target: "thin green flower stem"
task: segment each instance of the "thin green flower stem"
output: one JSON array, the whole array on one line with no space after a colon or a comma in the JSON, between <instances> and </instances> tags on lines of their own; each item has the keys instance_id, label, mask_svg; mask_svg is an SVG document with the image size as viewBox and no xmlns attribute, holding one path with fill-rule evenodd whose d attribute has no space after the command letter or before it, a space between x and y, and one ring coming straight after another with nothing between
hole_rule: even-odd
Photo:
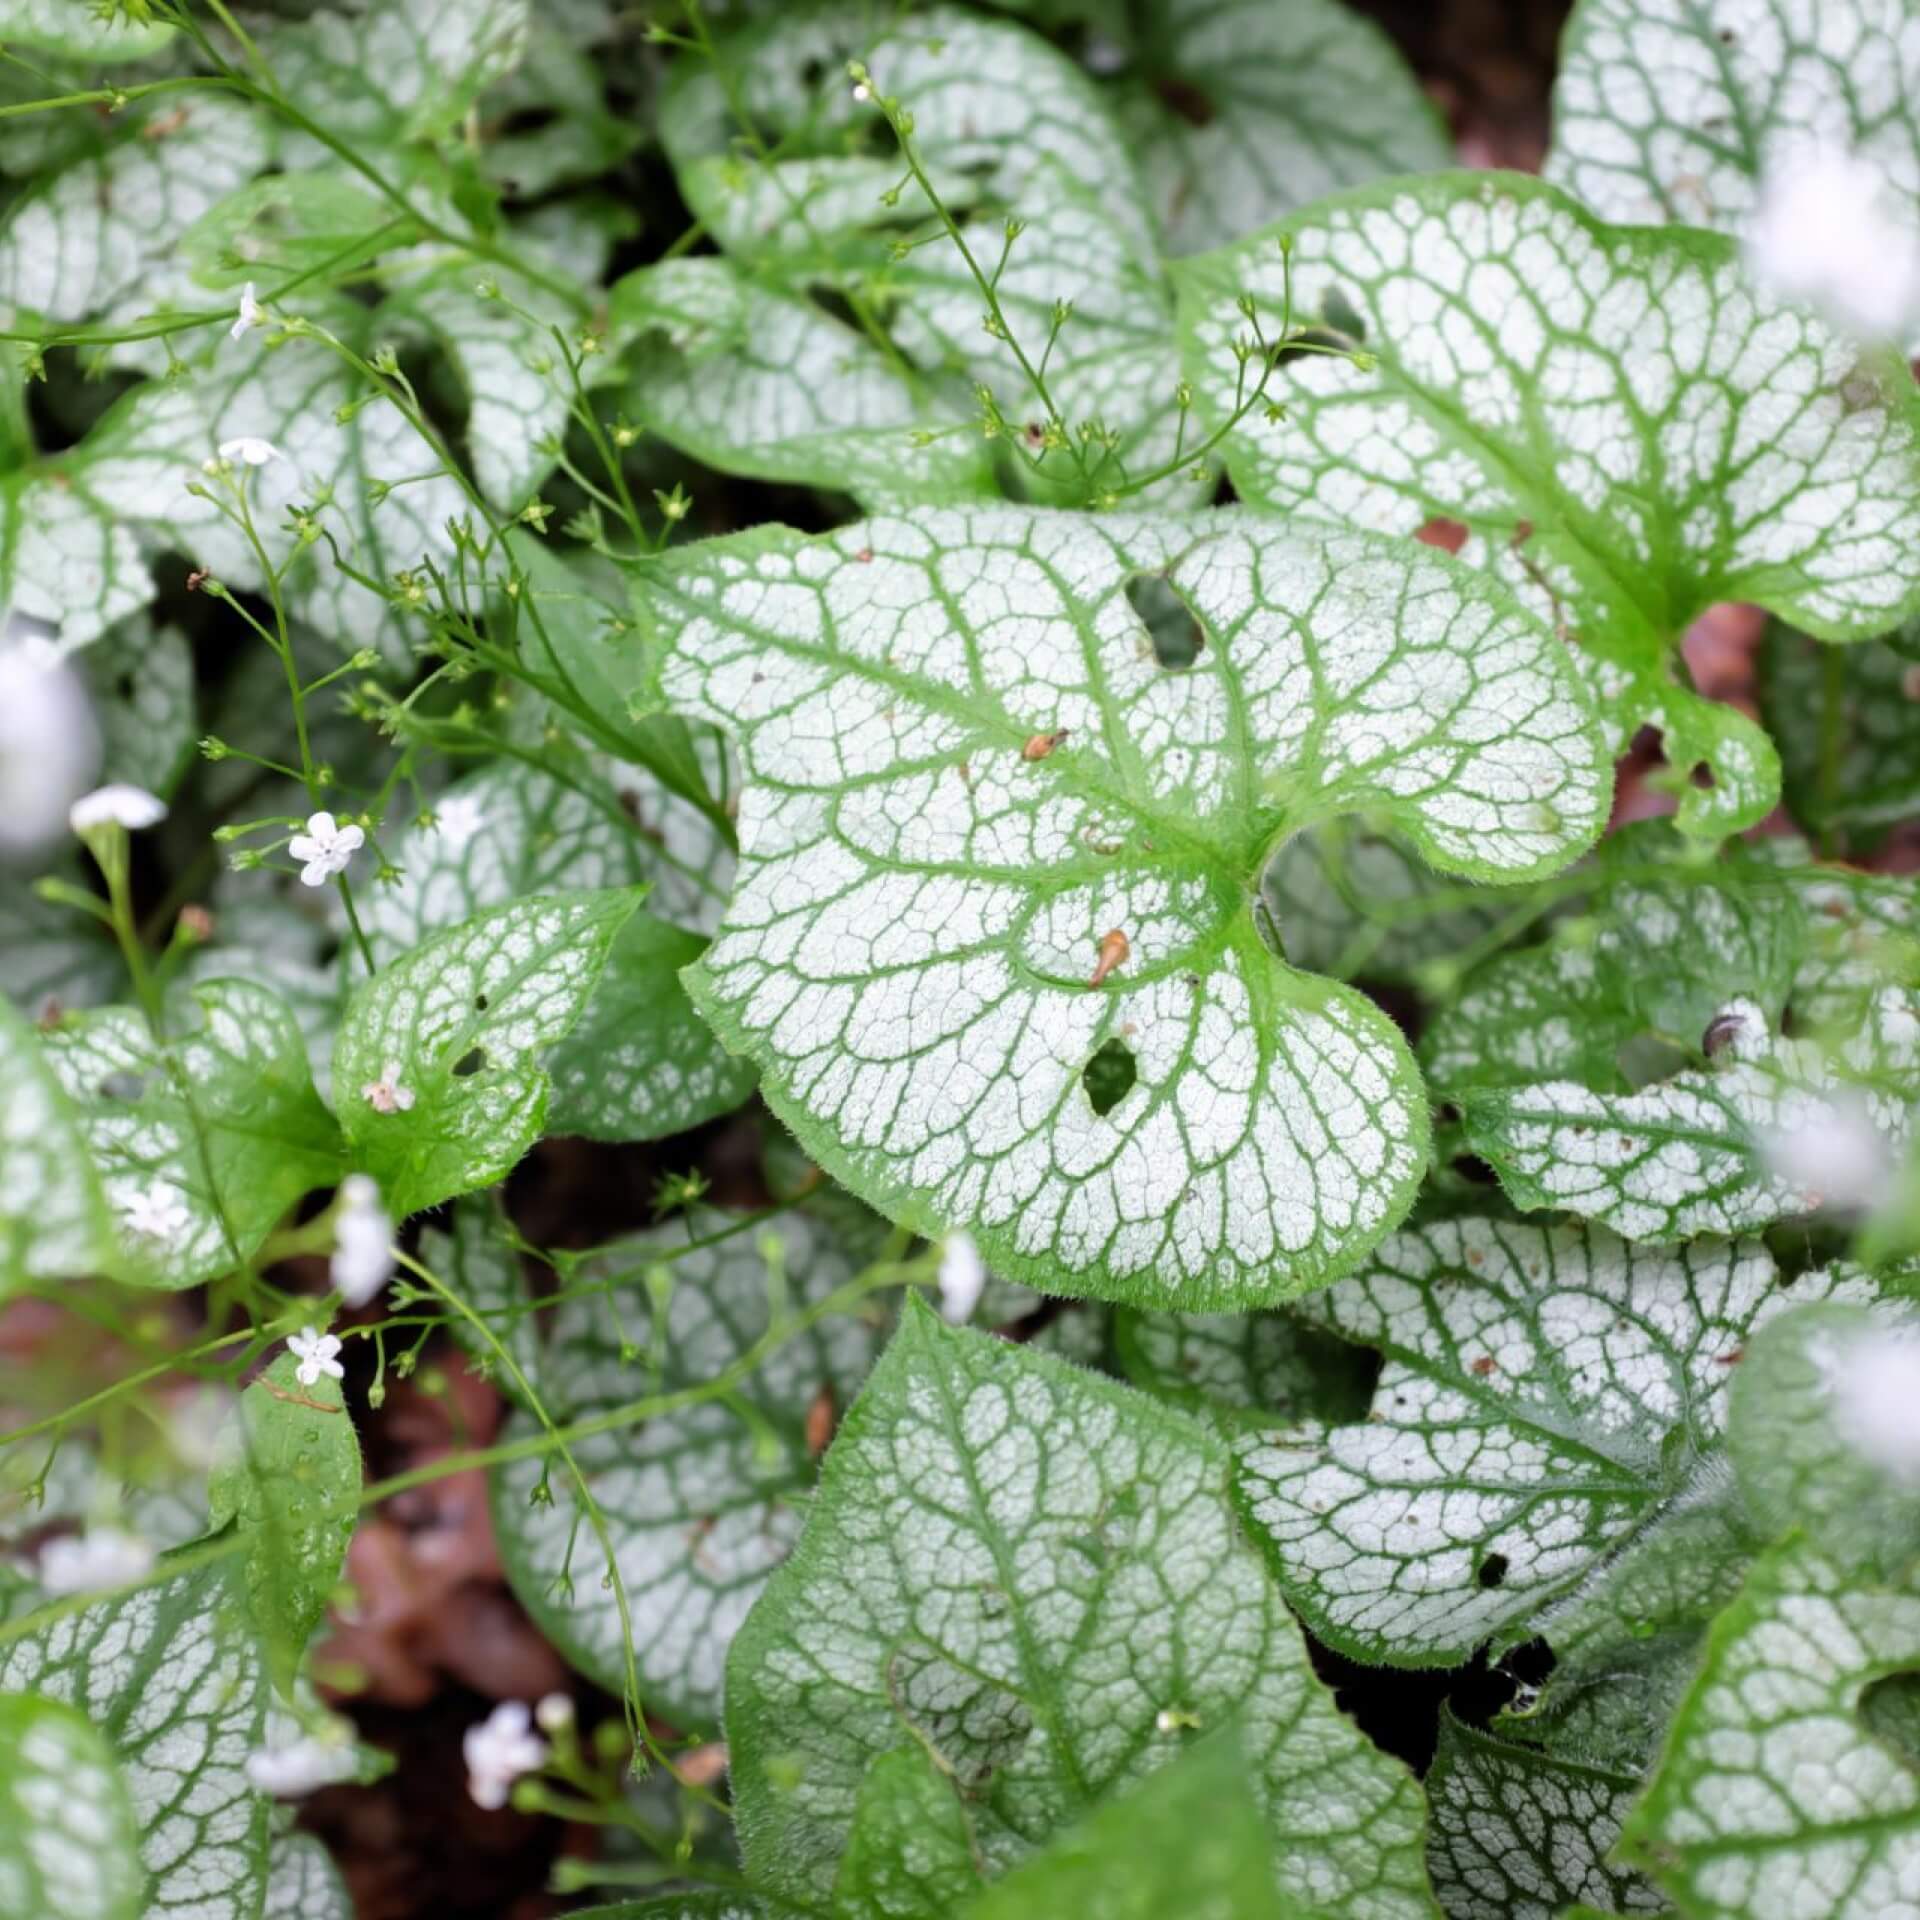
<instances>
[{"instance_id":1,"label":"thin green flower stem","mask_svg":"<svg viewBox=\"0 0 1920 1920\"><path fill-rule=\"evenodd\" d=\"M111 110L140 98L165 92L212 87L232 88L236 83L202 75L172 77L127 86L87 90L25 102L0 105L0 119L17 117L33 113L73 107L105 105Z\"/></svg>"},{"instance_id":2,"label":"thin green flower stem","mask_svg":"<svg viewBox=\"0 0 1920 1920\"><path fill-rule=\"evenodd\" d=\"M603 1552L620 1623L624 1671L624 1704L630 1732L655 1760L671 1770L671 1764L648 1730L638 1672L630 1605L606 1517L570 1447L526 1373L486 1320L419 1260L395 1248L396 1262L471 1326L513 1382L525 1404L538 1419L572 1478L578 1498Z\"/></svg>"},{"instance_id":3,"label":"thin green flower stem","mask_svg":"<svg viewBox=\"0 0 1920 1920\"><path fill-rule=\"evenodd\" d=\"M233 1345L261 1339L264 1347L272 1338L251 1327L209 1339L192 1348L170 1354L55 1413L0 1433L0 1449L49 1433L57 1433L142 1386L195 1366L198 1362ZM42 1296L71 1307L71 1297L51 1295Z\"/></svg>"},{"instance_id":4,"label":"thin green flower stem","mask_svg":"<svg viewBox=\"0 0 1920 1920\"><path fill-rule=\"evenodd\" d=\"M750 149L823 259L829 254L804 204L797 199L774 163L774 151L759 129L739 92L737 77L719 53L707 25L701 0L681 0L682 12L714 74L728 108ZM920 376L876 318L859 287L835 273L835 289L847 302L848 308L877 349L917 395L921 389Z\"/></svg>"},{"instance_id":5,"label":"thin green flower stem","mask_svg":"<svg viewBox=\"0 0 1920 1920\"><path fill-rule=\"evenodd\" d=\"M1033 365L1009 324L995 288L981 268L962 231L926 171L904 123L898 100L875 92L874 103L893 132L911 174L932 207L985 300L998 337L1006 343L1045 411L1049 426L1065 434L1066 422L1040 370ZM1083 453L1075 447L1070 435L1064 440L1084 483L1092 484Z\"/></svg>"},{"instance_id":6,"label":"thin green flower stem","mask_svg":"<svg viewBox=\"0 0 1920 1920\"><path fill-rule=\"evenodd\" d=\"M433 238L502 267L554 294L579 314L589 312L589 302L576 286L531 264L495 242L477 234L458 235L418 209L383 172L346 141L299 108L274 79L268 85L246 78L220 53L184 4L168 7L168 15L190 36L217 73L214 78L307 134L369 182L384 200Z\"/></svg>"}]
</instances>

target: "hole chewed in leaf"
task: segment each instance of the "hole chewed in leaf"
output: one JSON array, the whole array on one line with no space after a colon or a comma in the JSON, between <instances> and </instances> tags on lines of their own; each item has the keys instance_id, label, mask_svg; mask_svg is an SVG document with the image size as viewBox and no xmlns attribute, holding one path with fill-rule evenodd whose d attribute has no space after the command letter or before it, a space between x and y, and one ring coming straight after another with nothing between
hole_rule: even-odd
<instances>
[{"instance_id":1,"label":"hole chewed in leaf","mask_svg":"<svg viewBox=\"0 0 1920 1920\"><path fill-rule=\"evenodd\" d=\"M1082 1081L1095 1114L1104 1116L1117 1106L1134 1085L1137 1078L1137 1064L1132 1050L1119 1038L1108 1038L1093 1055L1082 1072Z\"/></svg>"},{"instance_id":2,"label":"hole chewed in leaf","mask_svg":"<svg viewBox=\"0 0 1920 1920\"><path fill-rule=\"evenodd\" d=\"M1506 1556L1497 1552L1486 1554L1479 1565L1476 1576L1478 1586L1484 1590L1496 1590L1502 1586L1508 1573L1510 1563Z\"/></svg>"},{"instance_id":3,"label":"hole chewed in leaf","mask_svg":"<svg viewBox=\"0 0 1920 1920\"><path fill-rule=\"evenodd\" d=\"M1207 643L1206 632L1182 596L1162 575L1144 574L1130 578L1125 588L1127 600L1144 625L1158 663L1169 670L1182 670L1195 665Z\"/></svg>"},{"instance_id":4,"label":"hole chewed in leaf","mask_svg":"<svg viewBox=\"0 0 1920 1920\"><path fill-rule=\"evenodd\" d=\"M471 1077L482 1070L486 1063L486 1055L484 1049L477 1047L470 1049L455 1062L451 1070L454 1077L461 1078Z\"/></svg>"}]
</instances>

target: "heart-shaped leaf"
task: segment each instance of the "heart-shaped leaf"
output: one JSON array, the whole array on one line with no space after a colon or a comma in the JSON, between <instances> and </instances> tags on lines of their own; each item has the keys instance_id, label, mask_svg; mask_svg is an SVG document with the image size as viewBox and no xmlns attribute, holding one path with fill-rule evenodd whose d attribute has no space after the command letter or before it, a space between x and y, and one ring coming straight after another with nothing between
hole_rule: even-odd
<instances>
[{"instance_id":1,"label":"heart-shaped leaf","mask_svg":"<svg viewBox=\"0 0 1920 1920\"><path fill-rule=\"evenodd\" d=\"M1754 1004L1777 1029L1795 980L1805 936L1804 910L1779 866L1732 844L1711 862L1694 860L1666 825L1649 823L1610 836L1597 858L1585 913L1558 921L1543 944L1504 952L1471 972L1460 994L1421 1035L1421 1061L1438 1092L1566 1077L1596 1090L1623 1092L1658 1066L1699 1065L1722 1044L1713 1022L1737 999Z\"/></svg>"},{"instance_id":2,"label":"heart-shaped leaf","mask_svg":"<svg viewBox=\"0 0 1920 1920\"><path fill-rule=\"evenodd\" d=\"M1605 219L1631 225L1674 223L1738 233L1754 210L1761 180L1774 165L1813 148L1850 148L1873 160L1891 185L1914 205L1916 129L1911 106L1920 73L1903 6L1879 0L1822 0L1810 7L1791 0L1717 0L1706 8L1687 0L1580 0L1566 27L1553 103L1554 133L1544 172Z\"/></svg>"},{"instance_id":3,"label":"heart-shaped leaf","mask_svg":"<svg viewBox=\"0 0 1920 1920\"><path fill-rule=\"evenodd\" d=\"M915 1301L828 1456L808 1529L737 1637L728 1672L728 1731L739 1825L749 1875L775 1893L818 1904L829 1896L866 1772L878 1755L918 1743L966 1790L976 1856L990 1875L1012 1868L1107 1797L1178 1759L1188 1733L1235 1722L1282 1884L1309 1888L1316 1910L1399 1920L1434 1914L1421 1860L1420 1809L1412 1781L1341 1716L1313 1674L1297 1631L1241 1534L1226 1498L1227 1453L1197 1422L1061 1361L944 1325Z\"/></svg>"},{"instance_id":4,"label":"heart-shaped leaf","mask_svg":"<svg viewBox=\"0 0 1920 1920\"><path fill-rule=\"evenodd\" d=\"M378 1181L386 1205L398 1219L504 1177L538 1137L546 1112L550 1085L541 1058L570 1030L597 983L608 953L638 903L638 890L616 889L523 899L461 923L415 947L358 988L346 1009L335 1041L332 1081L351 1158Z\"/></svg>"},{"instance_id":5,"label":"heart-shaped leaf","mask_svg":"<svg viewBox=\"0 0 1920 1920\"><path fill-rule=\"evenodd\" d=\"M1444 167L1453 152L1443 122L1384 32L1338 0L1153 0L1144 10L1135 62L1110 83L1119 120L1134 141L1166 252L1177 256L1227 244L1297 206L1379 176Z\"/></svg>"},{"instance_id":6,"label":"heart-shaped leaf","mask_svg":"<svg viewBox=\"0 0 1920 1920\"><path fill-rule=\"evenodd\" d=\"M436 798L433 819L409 830L396 855L401 879L373 891L361 918L377 959L386 961L439 931L494 907L553 890L652 885L651 899L672 917L706 925L718 916L732 862L707 821L636 768L615 769L618 786L580 756L553 757L550 770L506 759L456 784ZM622 928L582 1017L556 1045L546 1064L554 1089L547 1118L550 1131L610 1140L655 1139L682 1131L737 1106L752 1088L752 1068L730 1056L695 1013L677 976L705 951L703 938L642 909ZM360 964L350 951L340 961L350 980Z\"/></svg>"},{"instance_id":7,"label":"heart-shaped leaf","mask_svg":"<svg viewBox=\"0 0 1920 1920\"><path fill-rule=\"evenodd\" d=\"M1831 1208L1842 1214L1879 1204L1908 1146L1920 1093L1920 993L1885 987L1868 1004L1862 1024L1834 1038L1775 1038L1759 1006L1738 1000L1728 1004L1725 1046L1708 1067L1681 1072L1636 1092L1603 1092L1569 1079L1471 1091L1461 1101L1469 1143L1493 1166L1510 1198L1522 1208L1564 1208L1640 1241L1676 1242L1701 1233L1740 1233Z\"/></svg>"},{"instance_id":8,"label":"heart-shaped leaf","mask_svg":"<svg viewBox=\"0 0 1920 1920\"><path fill-rule=\"evenodd\" d=\"M1680 825L1716 837L1760 819L1777 798L1778 764L1763 734L1734 710L1701 701L1675 673L1674 652L1687 623L1714 601L1753 600L1828 640L1868 639L1902 619L1920 594L1920 397L1897 355L1866 350L1750 288L1731 240L1682 230L1608 228L1550 186L1518 176L1447 173L1364 188L1319 205L1232 248L1175 265L1186 367L1203 409L1217 425L1236 413L1248 349L1259 358L1245 299L1271 341L1287 313L1365 355L1290 354L1268 383L1279 409L1245 412L1225 445L1238 494L1286 513L1435 538L1499 577L1573 639L1623 744L1643 723L1662 728L1671 765L1710 768L1711 784L1683 791Z\"/></svg>"},{"instance_id":9,"label":"heart-shaped leaf","mask_svg":"<svg viewBox=\"0 0 1920 1920\"><path fill-rule=\"evenodd\" d=\"M147 1882L141 1920L252 1920L259 1914L267 1875L269 1803L246 1779L245 1760L262 1741L269 1696L265 1675L220 1566L214 1564L58 1615L0 1648L0 1690L39 1693L84 1713L111 1748L132 1801Z\"/></svg>"},{"instance_id":10,"label":"heart-shaped leaf","mask_svg":"<svg viewBox=\"0 0 1920 1920\"><path fill-rule=\"evenodd\" d=\"M652 430L695 459L725 472L844 491L873 508L984 497L993 492L991 468L964 389L937 403L931 383L896 351L890 359L877 345L796 293L751 276L722 258L669 260L627 275L612 291L609 314L614 329L637 339L627 403Z\"/></svg>"},{"instance_id":11,"label":"heart-shaped leaf","mask_svg":"<svg viewBox=\"0 0 1920 1920\"><path fill-rule=\"evenodd\" d=\"M1238 1492L1294 1603L1321 1637L1360 1658L1406 1665L1451 1665L1488 1637L1510 1645L1540 1612L1681 1499L1694 1467L1725 1429L1725 1384L1753 1328L1790 1298L1821 1298L1832 1282L1804 1275L1791 1296L1780 1290L1772 1260L1758 1243L1702 1240L1668 1252L1637 1248L1602 1231L1463 1218L1394 1234L1361 1273L1300 1304L1300 1315L1384 1354L1372 1415L1360 1424L1246 1436L1239 1444Z\"/></svg>"},{"instance_id":12,"label":"heart-shaped leaf","mask_svg":"<svg viewBox=\"0 0 1920 1920\"><path fill-rule=\"evenodd\" d=\"M1869 1684L1920 1665L1920 1595L1856 1584L1802 1543L1790 1543L1760 1562L1738 1600L1716 1620L1698 1677L1678 1711L1658 1770L1627 1825L1624 1850L1660 1882L1686 1920L1748 1920L1763 1914L1894 1916L1908 1903L1920 1868L1920 1779L1911 1760L1869 1732L1858 1711Z\"/></svg>"},{"instance_id":13,"label":"heart-shaped leaf","mask_svg":"<svg viewBox=\"0 0 1920 1920\"><path fill-rule=\"evenodd\" d=\"M715 1030L759 1063L766 1096L814 1157L881 1210L927 1228L967 1225L997 1271L1048 1290L1195 1308L1269 1300L1319 1284L1360 1256L1405 1208L1424 1158L1424 1109L1402 1040L1359 994L1286 968L1263 936L1253 906L1271 848L1318 817L1377 806L1436 864L1482 877L1521 878L1559 865L1594 834L1609 775L1583 701L1552 640L1498 590L1413 544L1296 533L1234 514L1176 523L999 511L866 523L816 541L774 531L678 550L643 571L636 592L671 706L736 732L747 768L741 874L727 919L690 983Z\"/></svg>"},{"instance_id":14,"label":"heart-shaped leaf","mask_svg":"<svg viewBox=\"0 0 1920 1920\"><path fill-rule=\"evenodd\" d=\"M70 1016L44 1038L45 1057L66 1090L118 1226L120 1276L135 1284L179 1290L232 1271L249 1259L300 1197L337 1179L342 1167L340 1131L312 1087L303 1039L291 1010L269 989L241 980L215 980L174 997L168 1039L157 1042L143 1014L122 1005Z\"/></svg>"}]
</instances>

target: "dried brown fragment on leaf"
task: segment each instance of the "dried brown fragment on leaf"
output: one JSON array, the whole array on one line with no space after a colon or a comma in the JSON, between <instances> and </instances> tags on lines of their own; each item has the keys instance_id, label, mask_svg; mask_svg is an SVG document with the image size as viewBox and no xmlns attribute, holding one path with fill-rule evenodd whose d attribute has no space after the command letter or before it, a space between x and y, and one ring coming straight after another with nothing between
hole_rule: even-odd
<instances>
[{"instance_id":1,"label":"dried brown fragment on leaf","mask_svg":"<svg viewBox=\"0 0 1920 1920\"><path fill-rule=\"evenodd\" d=\"M1124 931L1116 928L1107 932L1100 941L1096 966L1087 983L1089 987L1099 987L1117 969L1126 963L1130 955L1130 944Z\"/></svg>"},{"instance_id":2,"label":"dried brown fragment on leaf","mask_svg":"<svg viewBox=\"0 0 1920 1920\"><path fill-rule=\"evenodd\" d=\"M805 1417L804 1432L806 1449L810 1458L817 1459L824 1454L833 1436L837 1422L837 1410L833 1388L831 1382L823 1383L809 1404Z\"/></svg>"},{"instance_id":3,"label":"dried brown fragment on leaf","mask_svg":"<svg viewBox=\"0 0 1920 1920\"><path fill-rule=\"evenodd\" d=\"M1434 516L1416 531L1415 538L1420 542L1455 556L1463 549L1470 529L1464 524L1443 516Z\"/></svg>"},{"instance_id":4,"label":"dried brown fragment on leaf","mask_svg":"<svg viewBox=\"0 0 1920 1920\"><path fill-rule=\"evenodd\" d=\"M1046 758L1067 739L1070 729L1061 728L1052 732L1032 735L1024 744L1021 751L1023 761L1036 762Z\"/></svg>"}]
</instances>

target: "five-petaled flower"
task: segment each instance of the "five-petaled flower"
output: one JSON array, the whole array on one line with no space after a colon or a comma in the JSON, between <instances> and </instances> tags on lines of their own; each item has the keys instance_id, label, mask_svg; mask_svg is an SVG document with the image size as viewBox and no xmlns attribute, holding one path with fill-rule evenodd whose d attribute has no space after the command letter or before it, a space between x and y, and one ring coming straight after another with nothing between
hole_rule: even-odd
<instances>
[{"instance_id":1,"label":"five-petaled flower","mask_svg":"<svg viewBox=\"0 0 1920 1920\"><path fill-rule=\"evenodd\" d=\"M168 811L166 804L150 792L128 783L112 783L94 790L74 801L69 812L69 822L74 832L83 833L102 826L115 825L131 830L149 828L164 819Z\"/></svg>"},{"instance_id":2,"label":"five-petaled flower","mask_svg":"<svg viewBox=\"0 0 1920 1920\"><path fill-rule=\"evenodd\" d=\"M507 1701L496 1706L487 1720L466 1730L463 1743L471 1796L480 1807L493 1811L505 1805L514 1780L543 1766L549 1756L548 1744L532 1731L530 1709L525 1701Z\"/></svg>"},{"instance_id":3,"label":"five-petaled flower","mask_svg":"<svg viewBox=\"0 0 1920 1920\"><path fill-rule=\"evenodd\" d=\"M383 1067L381 1077L362 1086L362 1095L375 1112L385 1115L411 1110L416 1100L416 1092L403 1084L400 1077L401 1069L398 1061L388 1060Z\"/></svg>"},{"instance_id":4,"label":"five-petaled flower","mask_svg":"<svg viewBox=\"0 0 1920 1920\"><path fill-rule=\"evenodd\" d=\"M336 1244L330 1263L330 1279L349 1308L363 1307L378 1294L390 1278L394 1268L392 1220L381 1205L378 1186L368 1175L355 1173L341 1183L335 1224ZM409 1091L404 1104L411 1107L414 1098ZM398 1070L390 1063L388 1070L390 1077Z\"/></svg>"},{"instance_id":5,"label":"five-petaled flower","mask_svg":"<svg viewBox=\"0 0 1920 1920\"><path fill-rule=\"evenodd\" d=\"M189 1226L192 1217L175 1187L165 1180L156 1180L132 1194L123 1204L123 1216L128 1231L138 1237L166 1244L177 1242Z\"/></svg>"},{"instance_id":6,"label":"five-petaled flower","mask_svg":"<svg viewBox=\"0 0 1920 1920\"><path fill-rule=\"evenodd\" d=\"M263 327L268 324L269 316L256 297L255 283L249 281L243 287L236 318L230 330L230 339L237 340L253 327Z\"/></svg>"},{"instance_id":7,"label":"five-petaled flower","mask_svg":"<svg viewBox=\"0 0 1920 1920\"><path fill-rule=\"evenodd\" d=\"M307 820L305 833L292 836L288 850L294 858L302 862L301 879L306 886L318 887L333 875L344 873L354 852L363 846L366 837L359 825L339 825L329 811L313 813Z\"/></svg>"},{"instance_id":8,"label":"five-petaled flower","mask_svg":"<svg viewBox=\"0 0 1920 1920\"><path fill-rule=\"evenodd\" d=\"M339 1337L310 1328L288 1337L288 1349L299 1362L295 1378L303 1385L316 1385L324 1373L337 1380L344 1378L344 1368L336 1357L342 1348Z\"/></svg>"},{"instance_id":9,"label":"five-petaled flower","mask_svg":"<svg viewBox=\"0 0 1920 1920\"><path fill-rule=\"evenodd\" d=\"M96 1527L79 1536L65 1536L49 1541L41 1550L38 1569L40 1584L49 1594L62 1595L101 1591L124 1586L142 1577L155 1564L155 1549L147 1542L117 1527Z\"/></svg>"},{"instance_id":10,"label":"five-petaled flower","mask_svg":"<svg viewBox=\"0 0 1920 1920\"><path fill-rule=\"evenodd\" d=\"M283 457L277 448L264 438L242 435L220 443L218 449L220 457L225 460L237 460L249 467L260 467Z\"/></svg>"}]
</instances>

